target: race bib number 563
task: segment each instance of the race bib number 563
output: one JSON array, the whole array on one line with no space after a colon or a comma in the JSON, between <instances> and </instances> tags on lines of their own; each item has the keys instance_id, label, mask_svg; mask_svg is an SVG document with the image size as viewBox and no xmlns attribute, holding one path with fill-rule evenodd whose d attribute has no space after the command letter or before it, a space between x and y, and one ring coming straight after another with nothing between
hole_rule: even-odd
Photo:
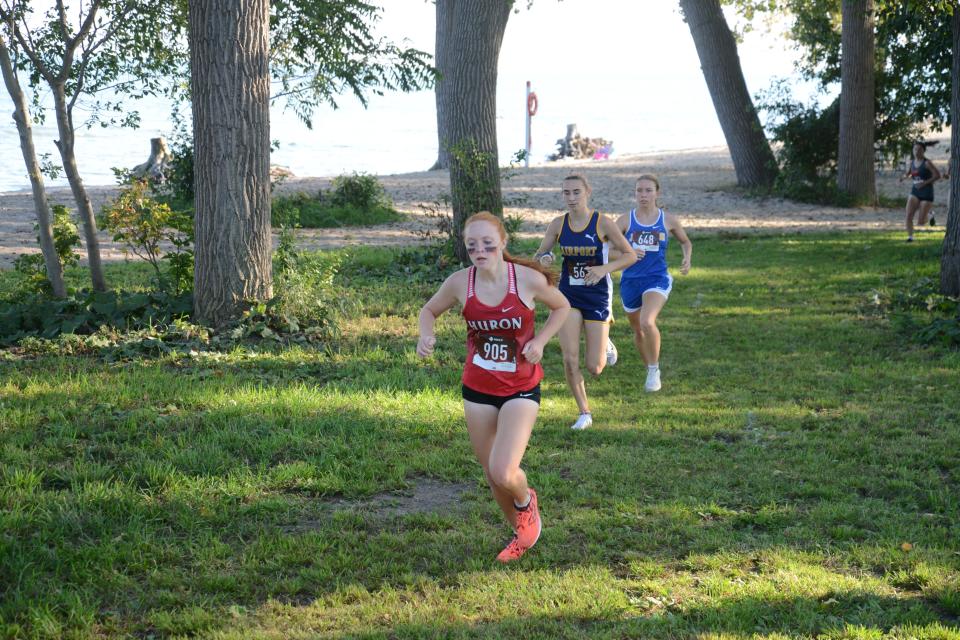
<instances>
[{"instance_id":1,"label":"race bib number 563","mask_svg":"<svg viewBox=\"0 0 960 640\"><path fill-rule=\"evenodd\" d=\"M569 285L584 286L588 268L593 265L585 262L572 262L569 266Z\"/></svg>"}]
</instances>

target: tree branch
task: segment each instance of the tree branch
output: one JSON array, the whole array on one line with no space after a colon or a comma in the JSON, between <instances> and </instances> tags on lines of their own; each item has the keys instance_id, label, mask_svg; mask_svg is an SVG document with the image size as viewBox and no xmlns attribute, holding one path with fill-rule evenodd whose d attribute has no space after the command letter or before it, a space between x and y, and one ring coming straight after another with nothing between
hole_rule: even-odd
<instances>
[{"instance_id":1,"label":"tree branch","mask_svg":"<svg viewBox=\"0 0 960 640\"><path fill-rule=\"evenodd\" d=\"M26 25L25 18L23 19L27 34L27 38L25 38L16 22L14 6L3 3L7 8L0 7L0 19L7 23L8 28L12 41L15 40L34 65L40 75L49 82L52 82L54 78L50 71L40 58L36 55L29 29Z\"/></svg>"},{"instance_id":2,"label":"tree branch","mask_svg":"<svg viewBox=\"0 0 960 640\"><path fill-rule=\"evenodd\" d=\"M66 12L63 0L57 0L56 3L61 29L61 38L64 43L68 43L69 27L67 21Z\"/></svg>"},{"instance_id":3,"label":"tree branch","mask_svg":"<svg viewBox=\"0 0 960 640\"><path fill-rule=\"evenodd\" d=\"M102 0L93 0L90 5L89 12L80 29L77 34L66 43L66 49L64 54L63 63L58 79L63 82L68 79L76 50L81 41L86 38L93 26L96 15L102 3Z\"/></svg>"}]
</instances>

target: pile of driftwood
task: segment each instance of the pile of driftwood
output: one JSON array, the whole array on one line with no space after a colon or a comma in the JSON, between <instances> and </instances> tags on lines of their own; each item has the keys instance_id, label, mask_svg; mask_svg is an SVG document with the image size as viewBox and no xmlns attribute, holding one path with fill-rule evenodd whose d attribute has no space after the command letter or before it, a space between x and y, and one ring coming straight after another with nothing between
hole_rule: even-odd
<instances>
[{"instance_id":1,"label":"pile of driftwood","mask_svg":"<svg viewBox=\"0 0 960 640\"><path fill-rule=\"evenodd\" d=\"M584 159L588 158L605 159L612 153L613 142L600 138L594 138L584 137L580 135L576 124L569 124L567 128L567 133L565 137L557 140L558 152L548 157L552 161L559 160L565 158Z\"/></svg>"}]
</instances>

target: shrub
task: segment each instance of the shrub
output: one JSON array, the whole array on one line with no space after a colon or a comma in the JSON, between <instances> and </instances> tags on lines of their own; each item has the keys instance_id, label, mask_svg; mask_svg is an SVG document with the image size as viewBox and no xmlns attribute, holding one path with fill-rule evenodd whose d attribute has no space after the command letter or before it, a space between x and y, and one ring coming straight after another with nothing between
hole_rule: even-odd
<instances>
[{"instance_id":1,"label":"shrub","mask_svg":"<svg viewBox=\"0 0 960 640\"><path fill-rule=\"evenodd\" d=\"M337 316L341 309L338 301L345 299L333 283L344 258L340 253L326 252L306 253L295 250L295 238L292 230L284 229L281 234L279 247L274 255L274 298L267 304L248 312L248 317L259 314L269 328L272 323L290 332L308 330L312 335L330 339L338 334Z\"/></svg>"},{"instance_id":2,"label":"shrub","mask_svg":"<svg viewBox=\"0 0 960 640\"><path fill-rule=\"evenodd\" d=\"M775 142L779 143L776 154L780 169L772 191L783 197L797 201L846 206L852 204L849 198L838 189L836 184L837 154L839 139L839 98L827 107L807 106L794 100L785 84L781 81L758 97L758 108L767 113L767 128Z\"/></svg>"},{"instance_id":3,"label":"shrub","mask_svg":"<svg viewBox=\"0 0 960 640\"><path fill-rule=\"evenodd\" d=\"M341 175L333 180L330 202L334 207L350 207L362 210L369 210L377 208L392 208L392 203L376 176L356 172L351 175Z\"/></svg>"},{"instance_id":4,"label":"shrub","mask_svg":"<svg viewBox=\"0 0 960 640\"><path fill-rule=\"evenodd\" d=\"M192 289L193 245L193 220L185 214L173 211L168 204L159 202L147 196L148 185L146 181L135 180L122 189L118 197L104 206L100 218L101 226L112 233L114 241L124 243L133 254L147 261L155 269L157 286L162 290L172 290L174 294ZM165 241L173 245L173 250L162 253L161 244ZM167 260L169 273L165 275L160 265L161 260Z\"/></svg>"},{"instance_id":5,"label":"shrub","mask_svg":"<svg viewBox=\"0 0 960 640\"><path fill-rule=\"evenodd\" d=\"M953 347L960 347L960 299L940 294L937 282L930 278L923 278L913 284L900 289L891 295L880 291L873 292L873 304L888 312L899 329L920 344Z\"/></svg>"},{"instance_id":6,"label":"shrub","mask_svg":"<svg viewBox=\"0 0 960 640\"><path fill-rule=\"evenodd\" d=\"M320 191L315 195L300 193L275 197L272 204L271 221L274 227L326 228L382 224L399 220L402 216L394 210L391 201L375 176L362 174L354 174L350 176L340 176L334 179L332 188L329 192Z\"/></svg>"},{"instance_id":7,"label":"shrub","mask_svg":"<svg viewBox=\"0 0 960 640\"><path fill-rule=\"evenodd\" d=\"M150 326L167 324L175 319L187 318L192 310L192 299L190 294L171 295L163 292L134 292L112 291L102 292L82 291L64 299L53 299L39 294L9 303L0 305L0 345L15 344L25 337L53 338L61 334L93 334L103 325L127 329L137 329Z\"/></svg>"},{"instance_id":8,"label":"shrub","mask_svg":"<svg viewBox=\"0 0 960 640\"><path fill-rule=\"evenodd\" d=\"M60 262L64 268L75 266L79 261L80 256L73 250L81 244L78 228L70 215L69 211L64 205L52 205L52 228L54 247ZM35 293L51 294L52 290L47 275L45 261L42 254L27 254L19 257L15 260L14 269L24 277L12 297L15 299ZM39 232L39 224L34 224L34 231ZM38 244L40 240L38 235Z\"/></svg>"}]
</instances>

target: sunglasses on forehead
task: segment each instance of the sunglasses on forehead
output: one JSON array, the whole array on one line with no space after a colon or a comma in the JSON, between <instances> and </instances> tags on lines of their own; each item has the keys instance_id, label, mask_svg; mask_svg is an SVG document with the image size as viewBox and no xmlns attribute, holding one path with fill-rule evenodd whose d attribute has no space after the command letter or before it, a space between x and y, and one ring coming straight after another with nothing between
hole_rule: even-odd
<instances>
[{"instance_id":1,"label":"sunglasses on forehead","mask_svg":"<svg viewBox=\"0 0 960 640\"><path fill-rule=\"evenodd\" d=\"M468 254L472 255L478 253L491 253L496 251L498 245L485 245L481 247L475 246L468 246L466 250Z\"/></svg>"}]
</instances>

